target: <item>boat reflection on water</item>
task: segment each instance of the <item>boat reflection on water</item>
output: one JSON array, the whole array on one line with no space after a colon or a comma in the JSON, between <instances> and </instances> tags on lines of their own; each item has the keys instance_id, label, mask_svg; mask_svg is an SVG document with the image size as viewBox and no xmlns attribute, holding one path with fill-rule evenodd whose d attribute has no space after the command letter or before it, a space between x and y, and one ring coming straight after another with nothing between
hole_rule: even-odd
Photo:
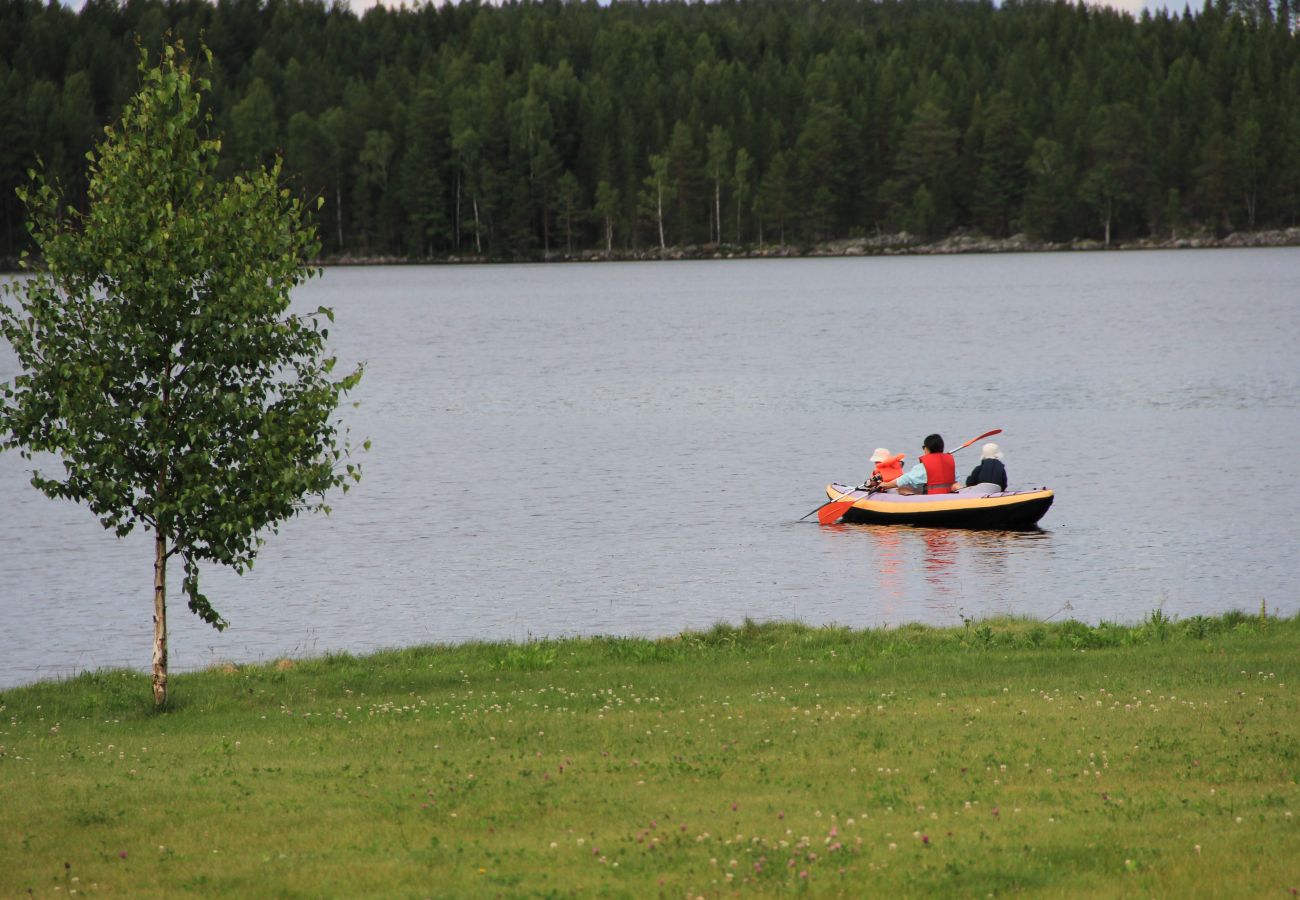
<instances>
[{"instance_id":1,"label":"boat reflection on water","mask_svg":"<svg viewBox=\"0 0 1300 900\"><path fill-rule=\"evenodd\" d=\"M1051 552L1051 533L1041 529L1006 531L889 526L845 523L822 528L824 532L835 537L833 552L837 558L842 553L852 554L852 566L858 574L855 581L865 588L883 624L896 625L918 621L959 623L963 617L978 618L1020 614L1009 586L1019 581L1018 571L1042 565L1042 552Z\"/></svg>"},{"instance_id":2,"label":"boat reflection on water","mask_svg":"<svg viewBox=\"0 0 1300 900\"><path fill-rule=\"evenodd\" d=\"M926 580L940 590L946 592L952 589L952 581L948 578L951 569L957 560L958 549L955 537L950 529L924 529L922 536L925 550L924 567Z\"/></svg>"}]
</instances>

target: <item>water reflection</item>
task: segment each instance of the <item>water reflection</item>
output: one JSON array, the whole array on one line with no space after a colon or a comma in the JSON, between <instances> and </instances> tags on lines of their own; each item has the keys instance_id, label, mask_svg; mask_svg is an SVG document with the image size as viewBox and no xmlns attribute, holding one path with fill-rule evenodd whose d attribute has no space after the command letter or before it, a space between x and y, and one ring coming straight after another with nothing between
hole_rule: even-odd
<instances>
[{"instance_id":1,"label":"water reflection","mask_svg":"<svg viewBox=\"0 0 1300 900\"><path fill-rule=\"evenodd\" d=\"M948 529L923 529L924 557L924 568L926 580L941 593L951 593L950 570L956 560L957 544L952 531Z\"/></svg>"},{"instance_id":2,"label":"water reflection","mask_svg":"<svg viewBox=\"0 0 1300 900\"><path fill-rule=\"evenodd\" d=\"M830 552L859 573L859 578L871 586L880 619L887 623L898 623L897 611L913 611L920 601L940 620L958 621L965 611L980 617L1018 612L1007 597L986 597L982 592L984 586L1009 583L1019 569L1037 566L1052 552L1051 532L1046 530L1008 531L952 529L842 523L820 529L830 538Z\"/></svg>"}]
</instances>

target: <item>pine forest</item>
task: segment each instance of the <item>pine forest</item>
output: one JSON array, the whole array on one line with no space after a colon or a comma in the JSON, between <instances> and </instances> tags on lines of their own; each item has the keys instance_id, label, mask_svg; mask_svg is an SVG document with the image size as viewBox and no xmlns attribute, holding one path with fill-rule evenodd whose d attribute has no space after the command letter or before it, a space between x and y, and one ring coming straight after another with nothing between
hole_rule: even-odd
<instances>
[{"instance_id":1,"label":"pine forest","mask_svg":"<svg viewBox=\"0 0 1300 900\"><path fill-rule=\"evenodd\" d=\"M1050 241L1128 239L1292 227L1300 218L1300 44L1288 0L1213 0L1202 8L1134 17L1106 7L1029 0L721 0L717 2L474 2L353 11L314 0L91 0L79 11L31 0L0 0L0 260L10 265L29 245L17 190L39 165L60 184L69 205L84 203L86 154L137 88L139 54L179 38L212 83L206 99L229 173L281 156L288 186L314 202L324 255L332 259L538 259L577 253L652 253L675 247L804 247L836 240L902 233L935 238L960 233Z\"/></svg>"}]
</instances>

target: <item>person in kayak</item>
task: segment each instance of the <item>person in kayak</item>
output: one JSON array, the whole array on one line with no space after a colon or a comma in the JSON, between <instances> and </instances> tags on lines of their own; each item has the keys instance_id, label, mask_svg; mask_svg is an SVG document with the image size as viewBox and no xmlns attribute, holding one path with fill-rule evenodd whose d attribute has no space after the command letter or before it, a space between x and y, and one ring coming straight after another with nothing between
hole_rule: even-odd
<instances>
[{"instance_id":1,"label":"person in kayak","mask_svg":"<svg viewBox=\"0 0 1300 900\"><path fill-rule=\"evenodd\" d=\"M890 481L897 478L903 474L903 462L905 454L891 454L887 448L877 448L869 459L875 464L870 480L872 482L879 482Z\"/></svg>"},{"instance_id":2,"label":"person in kayak","mask_svg":"<svg viewBox=\"0 0 1300 900\"><path fill-rule=\"evenodd\" d=\"M998 444L990 442L983 445L981 449L981 461L972 471L965 481L966 487L971 488L982 485L989 487L996 486L999 491L1007 491L1007 476L1005 467L1002 461L1003 455Z\"/></svg>"},{"instance_id":3,"label":"person in kayak","mask_svg":"<svg viewBox=\"0 0 1300 900\"><path fill-rule=\"evenodd\" d=\"M896 487L900 495L952 493L956 485L955 461L951 454L945 453L943 437L933 433L923 440L924 451L916 465L906 473L892 480L882 482L879 489L886 490Z\"/></svg>"}]
</instances>

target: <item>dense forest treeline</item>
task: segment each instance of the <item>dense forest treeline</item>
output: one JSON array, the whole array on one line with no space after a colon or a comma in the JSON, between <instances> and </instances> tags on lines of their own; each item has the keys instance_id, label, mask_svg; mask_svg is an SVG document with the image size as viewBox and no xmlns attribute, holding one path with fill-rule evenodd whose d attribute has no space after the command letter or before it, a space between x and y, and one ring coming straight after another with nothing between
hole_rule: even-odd
<instances>
[{"instance_id":1,"label":"dense forest treeline","mask_svg":"<svg viewBox=\"0 0 1300 900\"><path fill-rule=\"evenodd\" d=\"M75 204L83 200L85 153L138 85L138 45L155 52L168 34L213 51L209 104L231 171L282 155L292 185L324 200L318 221L326 255L431 258L451 255L514 258L590 248L620 252L671 245L808 243L902 231L936 238L959 229L1048 240L1124 238L1295 225L1300 217L1300 45L1288 0L1212 0L1201 10L1134 18L1107 8L1051 2L935 0L726 0L719 2L539 2L376 8L362 15L314 0L91 0L78 12L32 0L0 0L0 257L14 258L27 242L16 190L38 158Z\"/></svg>"}]
</instances>

